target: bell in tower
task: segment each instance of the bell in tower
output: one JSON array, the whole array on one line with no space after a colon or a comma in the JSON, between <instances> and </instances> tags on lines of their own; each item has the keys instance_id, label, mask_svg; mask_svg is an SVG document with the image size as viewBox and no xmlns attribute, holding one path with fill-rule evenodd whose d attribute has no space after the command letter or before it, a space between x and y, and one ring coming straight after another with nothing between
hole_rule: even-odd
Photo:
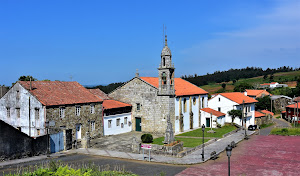
<instances>
[{"instance_id":1,"label":"bell in tower","mask_svg":"<svg viewBox=\"0 0 300 176\"><path fill-rule=\"evenodd\" d=\"M160 65L158 69L159 75L159 90L158 94L161 95L166 95L173 96L175 95L174 84L174 69L175 71L174 65L172 62L172 55L170 50L167 44L167 36L165 36L165 45L161 53L161 61Z\"/></svg>"}]
</instances>

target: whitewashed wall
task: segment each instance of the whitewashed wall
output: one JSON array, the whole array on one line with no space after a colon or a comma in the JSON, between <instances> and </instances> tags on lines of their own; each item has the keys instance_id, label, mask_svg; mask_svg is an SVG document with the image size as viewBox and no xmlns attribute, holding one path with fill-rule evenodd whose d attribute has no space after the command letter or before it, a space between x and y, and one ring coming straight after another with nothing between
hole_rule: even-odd
<instances>
[{"instance_id":1,"label":"whitewashed wall","mask_svg":"<svg viewBox=\"0 0 300 176\"><path fill-rule=\"evenodd\" d=\"M180 116L179 109L180 104L179 101L181 97L181 108L183 116L183 130L185 131L190 129L190 105L191 107L192 105L193 119L193 129L199 128L199 113L201 108L202 110L202 98L204 98L204 103L203 107L206 108L207 106L207 102L208 96L206 95L200 95L200 105L199 102L199 95L197 95L195 96L176 97L175 100L175 117L178 117L178 118L175 118L175 133L179 133L180 132L179 121L179 116ZM184 97L186 100L186 112L184 112ZM194 106L193 99L196 98L196 102ZM191 106L190 104L190 98L192 99L191 101Z\"/></svg>"},{"instance_id":2,"label":"whitewashed wall","mask_svg":"<svg viewBox=\"0 0 300 176\"><path fill-rule=\"evenodd\" d=\"M104 135L114 135L128 132L132 131L132 125L131 113L126 113L122 114L119 114L107 116L104 116ZM111 128L108 128L108 121L112 119ZM120 124L118 127L117 124L117 119L120 119ZM124 118L127 117L127 124L125 124L124 123ZM123 124L123 129L122 127L122 122L124 125ZM131 125L129 125L130 123Z\"/></svg>"},{"instance_id":3,"label":"whitewashed wall","mask_svg":"<svg viewBox=\"0 0 300 176\"><path fill-rule=\"evenodd\" d=\"M45 125L44 127L45 121L45 106L44 106L33 96L24 88L18 83L16 83L0 100L0 119L11 125L16 128L21 127L21 131L29 135L29 96L30 98L30 116L31 134L30 136L34 137L38 136L37 131L38 128L40 131L40 135L42 135L46 134ZM38 108L39 110L39 117L37 120L35 117L35 109ZM7 114L7 107L11 108L10 109L10 116L8 119ZM21 118L17 117L17 109L15 108L20 108L20 117ZM19 92L19 99L17 99L17 89Z\"/></svg>"},{"instance_id":4,"label":"whitewashed wall","mask_svg":"<svg viewBox=\"0 0 300 176\"><path fill-rule=\"evenodd\" d=\"M224 97L219 94L215 97L209 100L208 103L208 107L217 111L218 111L218 107L221 107L221 112L226 114L225 118L225 122L230 123L232 122L231 116L228 115L228 111L235 109L236 110L242 110L242 108L243 106L235 102L228 99L229 98ZM253 103L249 104L245 104L245 107L248 106L250 107L250 111L251 112L247 113L247 120L246 124L248 128L249 125L254 125L255 117L254 110L255 112L255 104ZM242 125L242 120L239 118L235 118L234 123L239 124L237 125ZM219 100L220 97L220 102Z\"/></svg>"},{"instance_id":5,"label":"whitewashed wall","mask_svg":"<svg viewBox=\"0 0 300 176\"><path fill-rule=\"evenodd\" d=\"M215 117L217 116L212 115L212 128L216 128L217 127L217 123L221 125L222 127L225 123L225 116ZM201 110L201 119L202 125L203 123L206 127L206 118L211 118L211 114Z\"/></svg>"}]
</instances>

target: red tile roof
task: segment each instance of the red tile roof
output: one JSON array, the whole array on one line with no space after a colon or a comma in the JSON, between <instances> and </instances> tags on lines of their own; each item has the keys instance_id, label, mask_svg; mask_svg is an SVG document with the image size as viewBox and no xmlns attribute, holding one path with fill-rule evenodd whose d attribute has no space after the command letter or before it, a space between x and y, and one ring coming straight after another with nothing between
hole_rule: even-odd
<instances>
[{"instance_id":1,"label":"red tile roof","mask_svg":"<svg viewBox=\"0 0 300 176\"><path fill-rule=\"evenodd\" d=\"M298 97L294 98L293 102L294 100L296 103L296 101L300 102L300 96L299 95Z\"/></svg>"},{"instance_id":2,"label":"red tile roof","mask_svg":"<svg viewBox=\"0 0 300 176\"><path fill-rule=\"evenodd\" d=\"M265 114L269 114L273 116L274 116L274 113L267 110L261 110L261 112Z\"/></svg>"},{"instance_id":3,"label":"red tile roof","mask_svg":"<svg viewBox=\"0 0 300 176\"><path fill-rule=\"evenodd\" d=\"M101 90L97 88L98 89L88 89L90 92L103 100L110 99L107 94L106 94Z\"/></svg>"},{"instance_id":4,"label":"red tile roof","mask_svg":"<svg viewBox=\"0 0 300 176\"><path fill-rule=\"evenodd\" d=\"M200 110L204 111L208 113L213 113L211 114L217 117L223 116L227 115L219 111L214 110L210 108L204 108Z\"/></svg>"},{"instance_id":5,"label":"red tile roof","mask_svg":"<svg viewBox=\"0 0 300 176\"><path fill-rule=\"evenodd\" d=\"M266 116L264 115L266 114L260 113L262 112L255 111L255 118L262 117Z\"/></svg>"},{"instance_id":6,"label":"red tile roof","mask_svg":"<svg viewBox=\"0 0 300 176\"><path fill-rule=\"evenodd\" d=\"M281 113L286 113L286 111L282 111Z\"/></svg>"},{"instance_id":7,"label":"red tile roof","mask_svg":"<svg viewBox=\"0 0 300 176\"><path fill-rule=\"evenodd\" d=\"M32 81L32 90L30 90L30 81L19 81L20 84L26 89L34 96L44 105L46 106L61 105L74 104L102 102L102 100L91 93L85 88L77 82L73 82L51 81Z\"/></svg>"},{"instance_id":8,"label":"red tile roof","mask_svg":"<svg viewBox=\"0 0 300 176\"><path fill-rule=\"evenodd\" d=\"M114 100L104 100L103 103L103 108L106 109L111 109L125 107L131 107L131 105L126 103L121 102Z\"/></svg>"},{"instance_id":9,"label":"red tile roof","mask_svg":"<svg viewBox=\"0 0 300 176\"><path fill-rule=\"evenodd\" d=\"M300 103L299 101L298 105L296 104L298 103L291 104L285 107L293 108L297 108L297 106L298 106L299 110L300 108Z\"/></svg>"},{"instance_id":10,"label":"red tile roof","mask_svg":"<svg viewBox=\"0 0 300 176\"><path fill-rule=\"evenodd\" d=\"M176 78L174 79L175 95L178 96L196 95L203 94L209 94L206 91L187 81L180 78ZM141 79L155 87L158 88L159 84L159 79L156 77L140 77Z\"/></svg>"},{"instance_id":11,"label":"red tile roof","mask_svg":"<svg viewBox=\"0 0 300 176\"><path fill-rule=\"evenodd\" d=\"M243 93L237 92L232 92L228 93L221 93L219 94L239 104L243 104L243 100L244 102L245 103L254 103L258 102L258 101L254 99L244 95Z\"/></svg>"},{"instance_id":12,"label":"red tile roof","mask_svg":"<svg viewBox=\"0 0 300 176\"><path fill-rule=\"evenodd\" d=\"M246 88L247 96L257 96L262 93L265 93L266 95L270 95L268 94L270 93L265 90L253 90L247 89Z\"/></svg>"}]
</instances>

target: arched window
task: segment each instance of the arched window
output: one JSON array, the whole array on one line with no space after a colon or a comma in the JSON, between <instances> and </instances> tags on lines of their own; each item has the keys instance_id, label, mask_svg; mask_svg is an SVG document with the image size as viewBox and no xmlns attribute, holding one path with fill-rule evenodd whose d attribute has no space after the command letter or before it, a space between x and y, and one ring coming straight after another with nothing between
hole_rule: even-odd
<instances>
[{"instance_id":1,"label":"arched window","mask_svg":"<svg viewBox=\"0 0 300 176\"><path fill-rule=\"evenodd\" d=\"M165 85L167 81L166 78L166 73L164 71L162 74L162 81L163 85Z\"/></svg>"},{"instance_id":2,"label":"arched window","mask_svg":"<svg viewBox=\"0 0 300 176\"><path fill-rule=\"evenodd\" d=\"M196 105L196 97L193 97L193 105Z\"/></svg>"},{"instance_id":3,"label":"arched window","mask_svg":"<svg viewBox=\"0 0 300 176\"><path fill-rule=\"evenodd\" d=\"M165 66L165 57L163 57L163 66Z\"/></svg>"},{"instance_id":4,"label":"arched window","mask_svg":"<svg viewBox=\"0 0 300 176\"><path fill-rule=\"evenodd\" d=\"M184 112L188 111L187 110L187 107L186 98L184 98L183 103L184 108Z\"/></svg>"},{"instance_id":5,"label":"arched window","mask_svg":"<svg viewBox=\"0 0 300 176\"><path fill-rule=\"evenodd\" d=\"M204 108L204 97L202 97L202 108Z\"/></svg>"}]
</instances>

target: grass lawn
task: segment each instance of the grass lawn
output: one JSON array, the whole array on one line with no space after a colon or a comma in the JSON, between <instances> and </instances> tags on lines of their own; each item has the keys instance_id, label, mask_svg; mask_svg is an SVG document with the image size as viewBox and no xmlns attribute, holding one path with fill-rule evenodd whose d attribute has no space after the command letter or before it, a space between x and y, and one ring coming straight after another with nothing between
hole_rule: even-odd
<instances>
[{"instance_id":1,"label":"grass lawn","mask_svg":"<svg viewBox=\"0 0 300 176\"><path fill-rule=\"evenodd\" d=\"M234 126L228 125L226 125L221 128L218 128L212 129L216 132L214 133L206 133L212 128L205 128L204 137L209 137L222 138L223 135L236 129L236 127ZM177 135L178 136L186 136L197 137L201 137L203 136L202 129L200 128L189 132L188 132Z\"/></svg>"},{"instance_id":2,"label":"grass lawn","mask_svg":"<svg viewBox=\"0 0 300 176\"><path fill-rule=\"evenodd\" d=\"M266 128L275 124L276 123L270 123L268 124L262 124L260 127L261 129Z\"/></svg>"},{"instance_id":3,"label":"grass lawn","mask_svg":"<svg viewBox=\"0 0 300 176\"><path fill-rule=\"evenodd\" d=\"M296 136L300 136L300 128L274 128L272 129L270 134L279 135L288 136L292 135Z\"/></svg>"},{"instance_id":4,"label":"grass lawn","mask_svg":"<svg viewBox=\"0 0 300 176\"><path fill-rule=\"evenodd\" d=\"M202 144L203 139L193 138L185 138L175 137L175 140L179 140L183 142L184 143L183 147L190 147L192 148ZM153 143L151 144L154 144L163 145L162 141L164 140L164 137L159 137L161 138L157 138L153 139ZM204 139L204 143L210 140L211 139Z\"/></svg>"}]
</instances>

